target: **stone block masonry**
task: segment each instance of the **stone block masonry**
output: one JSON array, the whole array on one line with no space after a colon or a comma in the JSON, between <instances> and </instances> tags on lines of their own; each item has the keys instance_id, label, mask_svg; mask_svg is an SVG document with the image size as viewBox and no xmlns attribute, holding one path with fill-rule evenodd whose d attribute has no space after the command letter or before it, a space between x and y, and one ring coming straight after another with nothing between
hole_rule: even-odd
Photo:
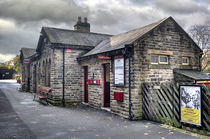
<instances>
[{"instance_id":1,"label":"stone block masonry","mask_svg":"<svg viewBox=\"0 0 210 139\"><path fill-rule=\"evenodd\" d=\"M104 107L104 73L103 64L109 64L110 66L110 109L112 113L119 115L126 118L129 118L129 96L128 91L129 93L128 82L128 58L125 59L125 86L121 87L118 87L114 85L114 81L113 60L98 60L96 56L93 58L87 59L82 61L81 64L83 66L88 66L88 79L93 79L93 75L94 75L94 79L99 80L100 80L100 85L88 85L88 100L89 105L99 108ZM141 108L142 104L141 97L136 91L137 89L134 83L134 76L135 78L134 71L134 66L132 61L131 73L132 75L131 79L132 79L131 85L132 83L132 102L133 106L132 107L132 111L133 119L137 119L141 118L142 114L141 113ZM124 98L123 102L118 101L114 99L114 92L123 92ZM83 84L83 91L84 89L84 82ZM83 99L84 97L84 92L83 94Z\"/></svg>"},{"instance_id":2,"label":"stone block masonry","mask_svg":"<svg viewBox=\"0 0 210 139\"><path fill-rule=\"evenodd\" d=\"M82 86L81 88L83 74L82 73L82 67L78 64L77 59L76 59L79 54L83 52L82 50L77 50L73 49L71 53L69 53L65 52L65 69L64 80L65 88L64 92L65 96L65 102L68 103L81 102ZM53 59L52 70L52 77L53 75L52 82L52 93L53 97L56 97L62 99L63 91L62 93L63 83L62 85L63 79L63 49L54 49Z\"/></svg>"},{"instance_id":3,"label":"stone block masonry","mask_svg":"<svg viewBox=\"0 0 210 139\"><path fill-rule=\"evenodd\" d=\"M52 91L50 95L50 100L61 102L63 95L63 83L64 85L64 97L66 103L80 103L84 101L85 86L84 81L84 67L88 67L88 79L100 80L100 84L88 84L88 101L89 105L99 108L104 107L109 107L109 100L104 93L106 89L110 90L110 108L111 112L126 118L130 118L129 111L129 89L131 90L131 115L133 120L141 119L143 114L142 109L142 84L145 82L162 84L163 83L174 82L174 69L191 69L200 70L201 66L200 58L202 52L199 48L179 26L171 17L165 20L152 24L140 29L137 29L124 34L120 34L116 36L111 37L110 41L106 39L100 43L101 39L97 44L96 48L80 45L84 42L80 40L77 45L73 44L69 45L56 43L57 44L52 44L45 38L39 49L39 59L31 65L35 66L38 74L35 76L31 76L32 80L37 78L38 83L37 87L46 86L51 87ZM125 81L124 86L119 86L115 85L114 80L115 76L114 61L115 56L124 56L124 75ZM123 102L114 100L114 92L122 92L124 97ZM67 48L73 48L68 52L65 51L65 60L63 64L63 51ZM110 79L104 82L104 69L109 69L105 71L109 73L105 76ZM187 65L183 64L182 59L184 57L190 61ZM128 51L132 51L132 55L129 63L129 59L127 53ZM137 35L138 33L143 35L132 40L133 35ZM106 59L98 59L98 54L108 58ZM129 86L129 75L131 80L131 89ZM74 32L76 36L71 37L75 38L79 32ZM156 58L152 62L152 56ZM93 48L94 49L85 54L89 50ZM107 46L108 51L104 50ZM130 76L129 73L129 66L130 64ZM63 66L65 67L64 72L63 74ZM150 28L146 32L146 28ZM31 69L32 73L35 69ZM83 32L85 34L79 34L81 35L88 34ZM46 28L48 33L49 30Z\"/></svg>"},{"instance_id":4,"label":"stone block masonry","mask_svg":"<svg viewBox=\"0 0 210 139\"><path fill-rule=\"evenodd\" d=\"M163 23L157 28L153 29L150 33L146 34L143 38L135 41L133 47L133 55L131 59L131 104L132 102L131 111L134 119L142 119L142 92L141 87L142 83L147 82L155 82L161 84L161 83L172 82L174 81L174 76L173 69L193 69L200 70L200 49L196 45L187 35L184 31L180 29L176 23L172 20L168 20ZM103 63L110 63L110 106L111 112L126 118L130 117L129 116L129 94L128 79L129 75L128 70L129 69L128 62L128 58L125 57L125 86L119 87L115 86L114 83L113 57L117 55L106 54L111 56L113 60L103 62L98 60L96 56L93 56L89 59L83 60L81 65L88 66L88 78L92 78L93 73L94 77L101 80L101 84L97 86L98 85L88 85L89 104L94 106L99 107L103 106L103 92L104 94L103 85ZM166 56L168 59L168 64L163 64L160 63L154 64L151 63L151 55ZM125 101L121 102L114 100L114 92L123 92ZM189 65L182 65L182 57L189 57L190 61Z\"/></svg>"}]
</instances>

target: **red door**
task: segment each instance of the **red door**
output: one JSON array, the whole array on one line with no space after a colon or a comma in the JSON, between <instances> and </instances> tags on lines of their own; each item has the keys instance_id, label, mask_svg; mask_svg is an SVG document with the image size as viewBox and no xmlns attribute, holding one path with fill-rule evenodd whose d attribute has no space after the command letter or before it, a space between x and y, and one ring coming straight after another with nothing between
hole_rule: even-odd
<instances>
[{"instance_id":1,"label":"red door","mask_svg":"<svg viewBox=\"0 0 210 139\"><path fill-rule=\"evenodd\" d=\"M86 65L84 68L84 102L88 103L88 68Z\"/></svg>"}]
</instances>

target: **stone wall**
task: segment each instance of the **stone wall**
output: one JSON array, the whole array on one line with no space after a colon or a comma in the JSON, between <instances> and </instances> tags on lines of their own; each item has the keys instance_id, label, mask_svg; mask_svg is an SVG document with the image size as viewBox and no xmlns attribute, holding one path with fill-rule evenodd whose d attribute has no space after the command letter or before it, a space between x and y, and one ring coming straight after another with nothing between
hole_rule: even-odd
<instances>
[{"instance_id":1,"label":"stone wall","mask_svg":"<svg viewBox=\"0 0 210 139\"><path fill-rule=\"evenodd\" d=\"M176 24L172 20L168 20L166 22L149 34L148 34L142 39L134 44L134 72L135 76L134 80L136 88L132 89L132 93L142 102L141 85L144 82L156 82L160 83L169 82L173 82L174 78L173 69L200 69L200 50ZM167 55L168 57L169 64L164 65L160 64L158 65L154 65L150 63L150 58L151 54L163 55ZM142 112L142 103L140 103L138 101L132 100L134 105L132 106L134 113L141 117ZM190 58L190 65L182 65L182 56L186 56Z\"/></svg>"},{"instance_id":2,"label":"stone wall","mask_svg":"<svg viewBox=\"0 0 210 139\"><path fill-rule=\"evenodd\" d=\"M136 43L134 48L136 63L134 64L138 67L134 69L138 72L139 77L138 78L146 82L169 82L173 81L174 77L173 73L173 69L195 69L199 70L200 68L200 50L184 32L171 20L168 20L164 23L158 28L146 36L145 36L143 40ZM168 56L168 59L169 63L167 64L160 64L154 65L150 63L150 57L152 54L159 55L164 55ZM183 55L185 57L189 57L190 61L190 65L182 65L182 59Z\"/></svg>"},{"instance_id":3,"label":"stone wall","mask_svg":"<svg viewBox=\"0 0 210 139\"><path fill-rule=\"evenodd\" d=\"M129 118L129 58L127 57L125 57L125 86L121 87L115 86L114 83L114 69L112 70L111 75L111 100L112 112L126 118ZM131 60L131 68L130 66L131 72L131 104L132 102L131 111L131 115L133 118L134 119L141 119L142 114L141 113L141 109L142 104L141 97L137 92L138 88L137 83L139 82L135 82L135 71L134 58L132 55ZM114 92L123 92L124 96L124 98L123 102L118 101L114 100ZM113 61L112 61L113 63L115 62Z\"/></svg>"},{"instance_id":4,"label":"stone wall","mask_svg":"<svg viewBox=\"0 0 210 139\"><path fill-rule=\"evenodd\" d=\"M33 93L37 93L39 88L37 87L39 86L38 81L38 74L39 76L38 67L38 60L34 60L36 61L31 61L30 68L30 89L31 87L30 92Z\"/></svg>"},{"instance_id":5,"label":"stone wall","mask_svg":"<svg viewBox=\"0 0 210 139\"><path fill-rule=\"evenodd\" d=\"M81 102L82 87L81 86L82 82L82 78L83 74L81 66L78 64L77 59L76 59L79 54L83 52L82 50L77 50L73 49L71 53L66 53L65 51L65 74L64 78L65 82L65 101L66 103L71 102ZM63 83L62 85L63 79L63 49L54 49L53 51L52 70L52 87L53 93L52 91L53 96L57 97L61 99L62 99L62 93Z\"/></svg>"},{"instance_id":6,"label":"stone wall","mask_svg":"<svg viewBox=\"0 0 210 139\"><path fill-rule=\"evenodd\" d=\"M46 87L50 87L52 83L51 84L52 77L51 73L52 59L53 53L53 49L51 48L50 47L51 44L46 42L49 42L47 40L43 47L42 48L38 62L38 72L39 86L42 87L42 86ZM50 83L47 81L50 80Z\"/></svg>"},{"instance_id":7,"label":"stone wall","mask_svg":"<svg viewBox=\"0 0 210 139\"><path fill-rule=\"evenodd\" d=\"M99 80L100 80L100 85L88 85L88 100L89 105L100 108L100 107L104 107L104 73L103 64L110 64L110 109L112 113L119 115L126 118L129 118L129 87L128 80L129 74L128 69L129 71L128 65L129 63L128 58L125 58L125 86L119 87L115 86L114 83L114 74L113 65L114 67L113 61L114 63L113 57L112 60L99 60L95 57L81 61L81 65L86 66L88 66L88 79L92 79L94 73L94 79ZM141 117L141 98L136 91L137 89L134 83L134 77L135 79L134 70L134 60L132 56L131 63L131 100L133 105L132 108L132 114L134 117L134 119ZM114 100L114 92L123 92L124 96L124 98L123 102L118 101ZM83 93L84 91L84 82L82 88L83 88ZM84 93L83 94L83 102L84 100ZM83 80L84 81L84 77Z\"/></svg>"},{"instance_id":8,"label":"stone wall","mask_svg":"<svg viewBox=\"0 0 210 139\"><path fill-rule=\"evenodd\" d=\"M101 108L99 107L104 107L104 73L103 64L109 64L110 62L110 60L97 60L97 58L90 58L92 59L88 59L81 62L83 63L79 63L83 66L86 66L88 67L88 79L92 79L94 78L96 80L100 80L100 85L88 85L88 103L93 106L96 107ZM84 67L83 68L82 85L82 101L84 101Z\"/></svg>"},{"instance_id":9,"label":"stone wall","mask_svg":"<svg viewBox=\"0 0 210 139\"><path fill-rule=\"evenodd\" d=\"M33 71L34 63L31 62L30 65L30 92L33 93L34 91L34 83L33 85L34 80L33 75Z\"/></svg>"},{"instance_id":10,"label":"stone wall","mask_svg":"<svg viewBox=\"0 0 210 139\"><path fill-rule=\"evenodd\" d=\"M185 33L185 32L178 27L172 20L168 20L157 28L134 43L133 52L131 59L131 100L132 106L131 108L133 119L142 119L142 102L141 85L145 82L156 82L161 83L174 81L173 69L200 69L200 50ZM99 108L104 106L104 71L103 64L110 64L110 106L111 112L129 119L129 59L125 55L125 85L120 87L114 85L114 57L121 53L121 51L109 53L111 60L98 60L96 55L83 60L78 63L77 58L85 50L72 49L72 52L68 53L65 52L65 73L64 77L65 91L65 103L74 102L84 102L84 66L88 66L88 79L100 80L100 85L88 85L88 103L93 106ZM50 86L52 89L51 95L53 99L57 98L62 99L63 77L63 49L54 48L50 48L50 45L47 40L42 49L40 57L36 63L37 67L37 75L38 87L45 86ZM168 57L169 64L151 64L150 57L152 54L159 55L164 55ZM114 100L114 92L123 92L125 101L121 102ZM189 57L190 61L190 65L182 65L182 56ZM33 72L33 67L30 71ZM50 84L47 83L50 79Z\"/></svg>"},{"instance_id":11,"label":"stone wall","mask_svg":"<svg viewBox=\"0 0 210 139\"><path fill-rule=\"evenodd\" d=\"M30 64L26 64L22 63L21 65L22 71L22 80L21 84L23 91L30 91Z\"/></svg>"},{"instance_id":12,"label":"stone wall","mask_svg":"<svg viewBox=\"0 0 210 139\"><path fill-rule=\"evenodd\" d=\"M171 20L167 20L167 21L150 33L146 35L143 39L139 40L134 43L133 55L131 59L131 95L132 111L133 119L142 119L142 103L141 84L144 82L156 82L161 83L174 81L174 76L173 69L200 69L200 50L192 41L186 34L183 30L182 30ZM128 75L129 65L128 58L125 58L125 86L121 87L114 86L114 79L113 60L106 63L111 63L110 66L110 97L111 102L110 104L110 108L112 112L126 118L130 117L129 116L129 92L128 81L129 73ZM88 85L89 104L94 106L99 107L103 106L103 95L104 91L103 86L103 62L99 60L95 57L96 58L87 59L82 61L81 65L88 66L88 78L92 78L93 72L95 79L101 79L101 85ZM168 56L169 64L160 64L154 65L150 63L150 57L152 54L159 55L164 55ZM114 99L114 92L124 92L124 102L119 102ZM182 56L189 57L190 61L190 65L182 65ZM112 60L114 56L112 55Z\"/></svg>"},{"instance_id":13,"label":"stone wall","mask_svg":"<svg viewBox=\"0 0 210 139\"><path fill-rule=\"evenodd\" d=\"M45 42L42 48L42 50L39 54L39 57L38 55L34 55L29 58L31 58L30 69L30 92L36 93L37 92L38 92L40 87L51 87L52 83L51 81L52 81L51 69L52 61L53 49L49 47L50 43L46 40L46 44Z\"/></svg>"}]
</instances>

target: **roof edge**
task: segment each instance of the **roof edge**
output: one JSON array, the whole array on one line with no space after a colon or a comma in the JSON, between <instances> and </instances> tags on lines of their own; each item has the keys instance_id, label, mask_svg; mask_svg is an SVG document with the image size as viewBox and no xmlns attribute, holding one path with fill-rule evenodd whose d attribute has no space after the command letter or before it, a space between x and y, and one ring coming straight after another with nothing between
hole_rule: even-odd
<instances>
[{"instance_id":1,"label":"roof edge","mask_svg":"<svg viewBox=\"0 0 210 139\"><path fill-rule=\"evenodd\" d=\"M134 44L136 41L141 39L152 31L156 28L158 27L167 20L171 18L174 19L170 16L165 18L164 18L161 20L157 22L161 22L155 26L148 31L146 33L139 37L135 40L128 44ZM146 26L147 26L147 25L146 24Z\"/></svg>"},{"instance_id":2,"label":"roof edge","mask_svg":"<svg viewBox=\"0 0 210 139\"><path fill-rule=\"evenodd\" d=\"M42 27L43 29L48 28L55 29L65 31L69 31L74 32L83 33L92 34L101 35L114 36L114 35L102 33L90 32L82 32L74 30L69 29L65 29L53 27L48 27L44 26Z\"/></svg>"}]
</instances>

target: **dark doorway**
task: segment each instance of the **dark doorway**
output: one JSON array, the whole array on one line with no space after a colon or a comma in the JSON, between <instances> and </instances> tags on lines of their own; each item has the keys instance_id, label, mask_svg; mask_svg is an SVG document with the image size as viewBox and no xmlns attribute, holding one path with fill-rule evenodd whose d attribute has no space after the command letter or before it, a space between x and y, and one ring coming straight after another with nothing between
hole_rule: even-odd
<instances>
[{"instance_id":1,"label":"dark doorway","mask_svg":"<svg viewBox=\"0 0 210 139\"><path fill-rule=\"evenodd\" d=\"M104 69L104 107L110 107L110 64L105 64L103 65Z\"/></svg>"},{"instance_id":2,"label":"dark doorway","mask_svg":"<svg viewBox=\"0 0 210 139\"><path fill-rule=\"evenodd\" d=\"M29 76L27 82L28 80L28 88L27 92L30 92L30 78Z\"/></svg>"},{"instance_id":3,"label":"dark doorway","mask_svg":"<svg viewBox=\"0 0 210 139\"><path fill-rule=\"evenodd\" d=\"M28 63L27 68L27 79L26 77L27 84L26 91L29 92L30 92L31 88L30 89L31 86L30 85L31 81L30 83L31 78L30 73L30 65Z\"/></svg>"},{"instance_id":4,"label":"dark doorway","mask_svg":"<svg viewBox=\"0 0 210 139\"><path fill-rule=\"evenodd\" d=\"M84 102L88 103L88 68L86 65L84 68Z\"/></svg>"},{"instance_id":5,"label":"dark doorway","mask_svg":"<svg viewBox=\"0 0 210 139\"><path fill-rule=\"evenodd\" d=\"M37 74L37 68L35 64L34 67L33 77L34 89L34 93L38 92L37 91L37 79L36 76L37 78L36 72Z\"/></svg>"}]
</instances>

